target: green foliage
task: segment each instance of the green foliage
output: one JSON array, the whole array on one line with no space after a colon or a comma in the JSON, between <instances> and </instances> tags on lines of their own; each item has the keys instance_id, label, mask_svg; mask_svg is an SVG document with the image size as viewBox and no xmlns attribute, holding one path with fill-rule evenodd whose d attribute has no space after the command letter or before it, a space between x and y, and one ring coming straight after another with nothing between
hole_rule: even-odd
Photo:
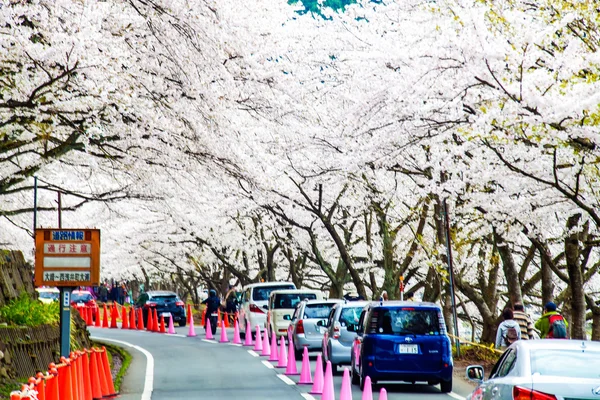
<instances>
[{"instance_id":1,"label":"green foliage","mask_svg":"<svg viewBox=\"0 0 600 400\"><path fill-rule=\"evenodd\" d=\"M492 348L481 345L461 345L461 349L460 347L461 354L460 358L456 357L456 349L453 345L453 356L458 359L463 359L468 360L474 362L480 362L488 364L495 364L498 360L501 354Z\"/></svg>"},{"instance_id":2,"label":"green foliage","mask_svg":"<svg viewBox=\"0 0 600 400\"><path fill-rule=\"evenodd\" d=\"M32 298L26 292L22 292L18 298L13 300L7 305L0 308L0 322L4 322L9 325L20 326L37 326L45 324L58 324L59 320L59 306L58 302L47 304L42 303Z\"/></svg>"}]
</instances>

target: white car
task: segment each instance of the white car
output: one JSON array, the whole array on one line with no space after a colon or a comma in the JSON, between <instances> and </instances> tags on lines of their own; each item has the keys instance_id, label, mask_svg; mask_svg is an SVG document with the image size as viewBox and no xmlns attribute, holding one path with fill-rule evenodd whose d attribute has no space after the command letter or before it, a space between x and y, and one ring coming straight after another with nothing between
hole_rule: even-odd
<instances>
[{"instance_id":1,"label":"white car","mask_svg":"<svg viewBox=\"0 0 600 400\"><path fill-rule=\"evenodd\" d=\"M271 293L276 290L296 289L295 284L286 282L263 282L261 283L256 283L245 286L242 291L242 295L239 318L240 322L240 334L244 338L246 330L251 331L254 337L255 331L257 324L262 330L265 326L268 307L268 300Z\"/></svg>"},{"instance_id":2,"label":"white car","mask_svg":"<svg viewBox=\"0 0 600 400\"><path fill-rule=\"evenodd\" d=\"M278 337L287 336L288 331L296 306L301 302L305 300L323 300L322 294L316 290L302 289L291 289L287 290L277 290L272 292L269 297L267 318L264 327L269 331L269 338L274 332Z\"/></svg>"},{"instance_id":3,"label":"white car","mask_svg":"<svg viewBox=\"0 0 600 400\"><path fill-rule=\"evenodd\" d=\"M60 297L60 290L54 287L41 287L39 288L35 288L38 293L38 299L40 302L48 304L54 302L58 302Z\"/></svg>"}]
</instances>

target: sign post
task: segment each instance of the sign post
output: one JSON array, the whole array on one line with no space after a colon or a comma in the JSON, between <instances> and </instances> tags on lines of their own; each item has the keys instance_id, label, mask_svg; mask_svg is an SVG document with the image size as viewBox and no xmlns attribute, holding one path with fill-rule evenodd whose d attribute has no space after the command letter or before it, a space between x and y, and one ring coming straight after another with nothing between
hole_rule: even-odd
<instances>
[{"instance_id":1,"label":"sign post","mask_svg":"<svg viewBox=\"0 0 600 400\"><path fill-rule=\"evenodd\" d=\"M35 286L55 286L60 288L60 331L61 355L68 357L70 353L70 313L71 293L74 287L81 286L95 286L100 284L100 230L96 229L35 229L36 254L35 261Z\"/></svg>"}]
</instances>

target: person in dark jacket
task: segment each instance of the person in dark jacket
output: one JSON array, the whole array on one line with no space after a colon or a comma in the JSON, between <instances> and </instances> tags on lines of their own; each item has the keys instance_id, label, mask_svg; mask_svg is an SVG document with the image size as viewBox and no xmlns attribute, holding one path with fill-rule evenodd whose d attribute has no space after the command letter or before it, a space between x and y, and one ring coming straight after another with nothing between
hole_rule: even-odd
<instances>
[{"instance_id":1,"label":"person in dark jacket","mask_svg":"<svg viewBox=\"0 0 600 400\"><path fill-rule=\"evenodd\" d=\"M217 327L218 319L218 314L220 307L220 303L221 303L219 298L216 294L215 290L211 289L209 292L209 297L201 303L207 306L206 311L206 316L210 321L212 334L215 335Z\"/></svg>"}]
</instances>

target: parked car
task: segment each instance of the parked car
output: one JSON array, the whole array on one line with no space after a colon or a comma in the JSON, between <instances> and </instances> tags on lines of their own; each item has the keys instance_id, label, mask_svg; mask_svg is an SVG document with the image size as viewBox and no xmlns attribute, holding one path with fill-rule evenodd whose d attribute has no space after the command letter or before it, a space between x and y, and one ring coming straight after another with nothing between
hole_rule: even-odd
<instances>
[{"instance_id":1,"label":"parked car","mask_svg":"<svg viewBox=\"0 0 600 400\"><path fill-rule=\"evenodd\" d=\"M84 306L93 309L93 315L97 315L98 307L96 303L94 295L90 291L86 290L73 290L71 293L71 297L70 302L71 306L76 307L82 307Z\"/></svg>"},{"instance_id":2,"label":"parked car","mask_svg":"<svg viewBox=\"0 0 600 400\"><path fill-rule=\"evenodd\" d=\"M343 303L337 304L332 308L325 325L322 348L322 359L323 363L330 361L335 373L338 365L351 365L352 345L357 335L356 331L358 326L360 316L363 309L370 302L364 301L344 301ZM352 330L347 329L351 327Z\"/></svg>"},{"instance_id":3,"label":"parked car","mask_svg":"<svg viewBox=\"0 0 600 400\"><path fill-rule=\"evenodd\" d=\"M477 365L467 367L466 372L467 378L479 384L469 396L466 400L484 400L488 399L501 400L525 399L534 400L576 399L580 400L600 398L600 342L573 340L545 339L543 340L520 340L511 345L504 353L493 368L488 379L484 379L484 367Z\"/></svg>"},{"instance_id":4,"label":"parked car","mask_svg":"<svg viewBox=\"0 0 600 400\"><path fill-rule=\"evenodd\" d=\"M278 282L264 282L247 285L243 288L239 314L240 324L240 332L242 339L245 335L246 328L254 334L256 325L263 327L265 326L268 307L268 300L271 293L275 290L296 289L294 283Z\"/></svg>"},{"instance_id":5,"label":"parked car","mask_svg":"<svg viewBox=\"0 0 600 400\"><path fill-rule=\"evenodd\" d=\"M299 302L292 316L288 330L293 340L296 358L301 358L305 346L308 350L321 350L323 342L323 335L328 317L333 306L342 302L342 300L308 300Z\"/></svg>"},{"instance_id":6,"label":"parked car","mask_svg":"<svg viewBox=\"0 0 600 400\"><path fill-rule=\"evenodd\" d=\"M426 382L430 385L440 384L441 392L447 393L452 391L453 360L450 340L447 334L441 308L437 304L421 302L387 301L368 304L363 310L359 322L357 334L351 354L351 368L352 384L359 384L363 390L365 378L369 376L373 384L382 381ZM350 325L349 330L354 329Z\"/></svg>"},{"instance_id":7,"label":"parked car","mask_svg":"<svg viewBox=\"0 0 600 400\"><path fill-rule=\"evenodd\" d=\"M49 304L54 302L58 302L60 297L60 292L58 288L52 287L40 287L36 289L38 296L38 300L43 303Z\"/></svg>"},{"instance_id":8,"label":"parked car","mask_svg":"<svg viewBox=\"0 0 600 400\"><path fill-rule=\"evenodd\" d=\"M147 326L149 312L156 309L159 320L161 316L165 316L165 323L168 323L168 319L171 315L173 317L173 321L178 323L181 327L186 326L187 321L186 316L185 304L178 296L176 293L169 291L150 291L140 294L135 303L135 308L140 309L141 307L145 325Z\"/></svg>"},{"instance_id":9,"label":"parked car","mask_svg":"<svg viewBox=\"0 0 600 400\"><path fill-rule=\"evenodd\" d=\"M269 298L267 316L265 324L265 329L267 329L270 338L274 332L278 338L282 336L287 336L288 329L296 306L303 300L314 300L322 298L321 293L315 290L301 289L292 289L288 290L278 290L271 292Z\"/></svg>"}]
</instances>

